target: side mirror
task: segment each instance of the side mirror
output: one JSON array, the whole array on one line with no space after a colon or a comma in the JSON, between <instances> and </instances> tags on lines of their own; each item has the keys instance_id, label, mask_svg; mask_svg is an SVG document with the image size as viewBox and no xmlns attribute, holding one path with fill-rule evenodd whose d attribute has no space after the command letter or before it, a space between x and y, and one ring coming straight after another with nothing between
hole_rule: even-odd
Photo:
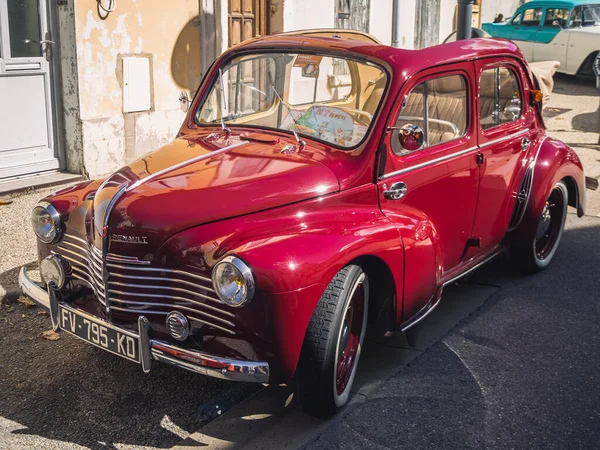
<instances>
[{"instance_id":1,"label":"side mirror","mask_svg":"<svg viewBox=\"0 0 600 450\"><path fill-rule=\"evenodd\" d=\"M411 151L418 150L423 146L424 140L424 133L422 129L417 125L411 124L406 124L399 129L399 135L398 135L400 143L404 149Z\"/></svg>"},{"instance_id":2,"label":"side mirror","mask_svg":"<svg viewBox=\"0 0 600 450\"><path fill-rule=\"evenodd\" d=\"M187 93L183 91L181 91L179 99L180 105L181 110L185 113L187 113L190 107L191 103Z\"/></svg>"},{"instance_id":3,"label":"side mirror","mask_svg":"<svg viewBox=\"0 0 600 450\"><path fill-rule=\"evenodd\" d=\"M555 19L554 21L553 19L552 26L555 27L562 28L561 22L560 21Z\"/></svg>"}]
</instances>

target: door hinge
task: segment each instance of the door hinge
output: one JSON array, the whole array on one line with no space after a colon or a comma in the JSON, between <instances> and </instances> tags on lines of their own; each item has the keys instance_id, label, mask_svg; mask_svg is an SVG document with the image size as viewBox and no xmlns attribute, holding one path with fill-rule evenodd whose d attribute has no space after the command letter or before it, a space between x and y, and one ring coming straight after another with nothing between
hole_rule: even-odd
<instances>
[{"instance_id":1,"label":"door hinge","mask_svg":"<svg viewBox=\"0 0 600 450\"><path fill-rule=\"evenodd\" d=\"M477 153L476 157L477 165L481 165L483 164L485 159L483 154L481 153Z\"/></svg>"}]
</instances>

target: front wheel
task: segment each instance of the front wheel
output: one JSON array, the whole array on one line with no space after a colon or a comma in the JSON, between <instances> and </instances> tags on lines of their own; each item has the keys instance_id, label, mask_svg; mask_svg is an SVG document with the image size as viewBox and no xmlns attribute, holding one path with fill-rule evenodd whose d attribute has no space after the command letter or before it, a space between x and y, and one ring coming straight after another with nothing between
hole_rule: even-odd
<instances>
[{"instance_id":1,"label":"front wheel","mask_svg":"<svg viewBox=\"0 0 600 450\"><path fill-rule=\"evenodd\" d=\"M369 289L367 276L358 265L348 265L338 272L323 294L314 311L305 336L297 373L299 400L305 412L316 417L325 418L329 417L346 404L349 398L361 351L367 324Z\"/></svg>"},{"instance_id":2,"label":"front wheel","mask_svg":"<svg viewBox=\"0 0 600 450\"><path fill-rule=\"evenodd\" d=\"M559 245L564 229L566 219L568 203L568 192L565 183L560 180L554 187L544 206L542 213L532 230L527 236L523 236L510 245L509 249L512 262L520 269L528 273L536 273L546 268L550 263Z\"/></svg>"}]
</instances>

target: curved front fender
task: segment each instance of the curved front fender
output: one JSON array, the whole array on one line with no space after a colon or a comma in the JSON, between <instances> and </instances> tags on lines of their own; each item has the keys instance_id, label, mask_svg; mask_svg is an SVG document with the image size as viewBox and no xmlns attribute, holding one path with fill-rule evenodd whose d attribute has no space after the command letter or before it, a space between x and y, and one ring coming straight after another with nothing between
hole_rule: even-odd
<instances>
[{"instance_id":1,"label":"curved front fender","mask_svg":"<svg viewBox=\"0 0 600 450\"><path fill-rule=\"evenodd\" d=\"M253 316L254 333L272 344L276 362L280 369L278 378L284 379L294 373L307 327L315 307L326 287L340 269L360 256L377 257L387 265L394 279L397 299L402 299L403 255L402 241L397 228L380 212L376 186L371 184L336 194L189 229L174 236L165 243L159 252L159 260L178 260L177 265L194 266L208 274L216 262L230 254L238 255L251 267L256 282L257 294L248 307L238 308L240 321L246 313Z\"/></svg>"}]
</instances>

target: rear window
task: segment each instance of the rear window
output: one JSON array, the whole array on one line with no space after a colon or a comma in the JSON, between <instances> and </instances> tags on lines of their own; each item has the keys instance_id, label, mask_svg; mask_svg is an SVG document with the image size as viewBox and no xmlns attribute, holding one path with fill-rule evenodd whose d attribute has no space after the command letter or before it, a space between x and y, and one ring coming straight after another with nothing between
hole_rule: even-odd
<instances>
[{"instance_id":1,"label":"rear window","mask_svg":"<svg viewBox=\"0 0 600 450\"><path fill-rule=\"evenodd\" d=\"M520 88L517 75L513 70L503 67L483 70L480 81L480 122L482 130L487 130L503 124L518 120L521 116L522 112L522 100Z\"/></svg>"}]
</instances>

